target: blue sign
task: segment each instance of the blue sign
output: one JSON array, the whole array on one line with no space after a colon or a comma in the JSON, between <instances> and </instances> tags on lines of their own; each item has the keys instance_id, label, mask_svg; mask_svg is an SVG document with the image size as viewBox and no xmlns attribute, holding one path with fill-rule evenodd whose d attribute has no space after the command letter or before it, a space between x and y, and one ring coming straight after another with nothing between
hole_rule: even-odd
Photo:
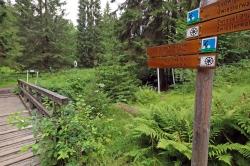
<instances>
[{"instance_id":1,"label":"blue sign","mask_svg":"<svg viewBox=\"0 0 250 166\"><path fill-rule=\"evenodd\" d=\"M200 21L200 8L198 8L193 10L189 12L188 11L187 18L187 22L188 24L192 24L196 23Z\"/></svg>"},{"instance_id":2,"label":"blue sign","mask_svg":"<svg viewBox=\"0 0 250 166\"><path fill-rule=\"evenodd\" d=\"M205 53L212 52L216 52L217 48L217 37L212 37L208 38L202 39L201 52Z\"/></svg>"}]
</instances>

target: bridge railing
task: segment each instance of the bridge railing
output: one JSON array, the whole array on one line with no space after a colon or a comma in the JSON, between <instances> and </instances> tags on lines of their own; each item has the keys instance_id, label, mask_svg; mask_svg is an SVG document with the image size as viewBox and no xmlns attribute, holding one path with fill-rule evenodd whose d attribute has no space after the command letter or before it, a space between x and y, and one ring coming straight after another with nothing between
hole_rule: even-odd
<instances>
[{"instance_id":1,"label":"bridge railing","mask_svg":"<svg viewBox=\"0 0 250 166\"><path fill-rule=\"evenodd\" d=\"M52 116L53 112L51 114L51 111L47 109L45 105L43 103L45 98L46 99L53 103L52 104L53 106L52 111L64 105L67 105L69 101L69 98L66 97L46 89L35 85L30 83L28 83L22 80L18 80L18 86L21 92L20 95L21 100L22 100L26 107L30 109L31 110L35 109L44 116L48 116L48 117Z\"/></svg>"}]
</instances>

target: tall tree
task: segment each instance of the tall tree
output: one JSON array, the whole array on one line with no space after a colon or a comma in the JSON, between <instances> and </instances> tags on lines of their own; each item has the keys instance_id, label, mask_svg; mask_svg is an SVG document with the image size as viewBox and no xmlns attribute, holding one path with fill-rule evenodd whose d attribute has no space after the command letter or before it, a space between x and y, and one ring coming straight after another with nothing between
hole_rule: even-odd
<instances>
[{"instance_id":1,"label":"tall tree","mask_svg":"<svg viewBox=\"0 0 250 166\"><path fill-rule=\"evenodd\" d=\"M25 48L23 52L23 55L19 57L19 63L23 64L25 68L34 68L48 69L51 67L58 68L68 64L69 62L74 60L69 60L72 55L69 50L73 52L74 48L69 44L64 44L71 36L66 35L74 35L67 30L74 27L69 25L69 22L63 18L65 11L61 8L66 2L59 0L38 0L37 3L31 0L16 0L16 6L20 28L21 28L20 36L22 36L22 42ZM65 33L67 31L70 33ZM25 61L22 60L25 59Z\"/></svg>"},{"instance_id":2,"label":"tall tree","mask_svg":"<svg viewBox=\"0 0 250 166\"><path fill-rule=\"evenodd\" d=\"M78 57L80 61L80 65L83 67L93 67L98 63L99 59L98 55L100 51L100 47L99 41L100 43L99 34L100 34L99 27L101 15L100 10L100 0L80 0L79 3L79 12L78 25L77 46L77 51Z\"/></svg>"},{"instance_id":3,"label":"tall tree","mask_svg":"<svg viewBox=\"0 0 250 166\"><path fill-rule=\"evenodd\" d=\"M117 56L121 54L121 45L119 39L118 41L118 36L116 31L117 27L117 23L118 19L115 13L111 13L110 3L108 2L107 1L103 14L100 25L100 40L101 52L99 58L100 56L100 63L104 64L105 65L110 65L116 63L116 64L119 63L119 56Z\"/></svg>"},{"instance_id":4,"label":"tall tree","mask_svg":"<svg viewBox=\"0 0 250 166\"><path fill-rule=\"evenodd\" d=\"M121 41L123 41L126 54L127 55L124 59L124 63L136 63L137 65L136 69L138 73L138 77L146 83L149 77L151 72L148 71L146 63L146 47L150 45L157 45L169 43L176 42L177 38L176 37L177 18L182 18L184 15L185 9L182 2L177 1L179 0L171 0L167 1L163 0L126 0L119 8L122 12L120 20L119 32Z\"/></svg>"},{"instance_id":5,"label":"tall tree","mask_svg":"<svg viewBox=\"0 0 250 166\"><path fill-rule=\"evenodd\" d=\"M15 15L15 11L13 7L10 3L5 4L4 1L0 1L0 30L1 28L0 35L0 59L0 65L10 65L14 63L15 61L15 57L19 55L22 48L19 41L20 40L17 34L19 30L17 26L17 21Z\"/></svg>"}]
</instances>

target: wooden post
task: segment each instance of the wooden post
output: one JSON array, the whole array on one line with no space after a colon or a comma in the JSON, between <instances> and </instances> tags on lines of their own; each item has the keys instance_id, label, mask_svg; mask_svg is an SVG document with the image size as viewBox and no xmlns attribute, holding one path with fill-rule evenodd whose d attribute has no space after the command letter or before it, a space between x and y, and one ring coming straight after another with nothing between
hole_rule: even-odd
<instances>
[{"instance_id":1,"label":"wooden post","mask_svg":"<svg viewBox=\"0 0 250 166\"><path fill-rule=\"evenodd\" d=\"M168 69L167 72L165 69L161 69L159 70L160 80L160 91L167 91L168 89L168 77L167 79L168 75L167 73Z\"/></svg>"},{"instance_id":2,"label":"wooden post","mask_svg":"<svg viewBox=\"0 0 250 166\"><path fill-rule=\"evenodd\" d=\"M212 95L213 80L214 74L214 69L198 69L196 83L196 91L195 112L194 124L193 135L193 142L192 159L191 166L207 166L208 164L208 146L209 142L210 122L211 111Z\"/></svg>"}]
</instances>

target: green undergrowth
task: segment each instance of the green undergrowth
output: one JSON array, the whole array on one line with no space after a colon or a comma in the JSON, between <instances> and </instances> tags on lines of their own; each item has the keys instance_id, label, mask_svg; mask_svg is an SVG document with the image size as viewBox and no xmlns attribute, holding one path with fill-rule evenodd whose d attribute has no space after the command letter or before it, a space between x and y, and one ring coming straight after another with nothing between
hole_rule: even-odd
<instances>
[{"instance_id":1,"label":"green undergrowth","mask_svg":"<svg viewBox=\"0 0 250 166\"><path fill-rule=\"evenodd\" d=\"M176 166L189 166L192 154L192 142L195 92L194 89L194 81L187 82L182 85L173 86L170 91L159 94L152 88L146 87L133 88L134 92L130 92L130 88L119 89L119 82L127 82L122 86L127 86L134 87L136 81L123 81L121 75L116 76L122 80L117 81L113 76L103 77L98 77L99 71L83 69L66 71L41 77L37 83L42 86L58 92L71 98L71 103L67 107L57 111L51 119L47 118L37 119L33 125L35 128L35 132L40 141L34 146L34 150L40 155L42 165L87 165L122 166L126 165L143 166L159 166L163 165ZM214 82L209 151L209 165L214 166L224 166L228 165L241 166L246 166L250 165L250 73L250 61L243 61L233 66L222 66L216 70ZM109 88L104 88L106 83L112 81L112 94L108 93ZM128 72L121 68L125 79L132 78L127 76ZM193 73L188 80L195 80ZM127 100L127 96L132 96L132 100Z\"/></svg>"},{"instance_id":2,"label":"green undergrowth","mask_svg":"<svg viewBox=\"0 0 250 166\"><path fill-rule=\"evenodd\" d=\"M0 67L0 88L5 88L12 87L16 86L17 82L17 79L23 79L25 78L25 74L21 74L18 72L14 70L9 68L10 67Z\"/></svg>"}]
</instances>

